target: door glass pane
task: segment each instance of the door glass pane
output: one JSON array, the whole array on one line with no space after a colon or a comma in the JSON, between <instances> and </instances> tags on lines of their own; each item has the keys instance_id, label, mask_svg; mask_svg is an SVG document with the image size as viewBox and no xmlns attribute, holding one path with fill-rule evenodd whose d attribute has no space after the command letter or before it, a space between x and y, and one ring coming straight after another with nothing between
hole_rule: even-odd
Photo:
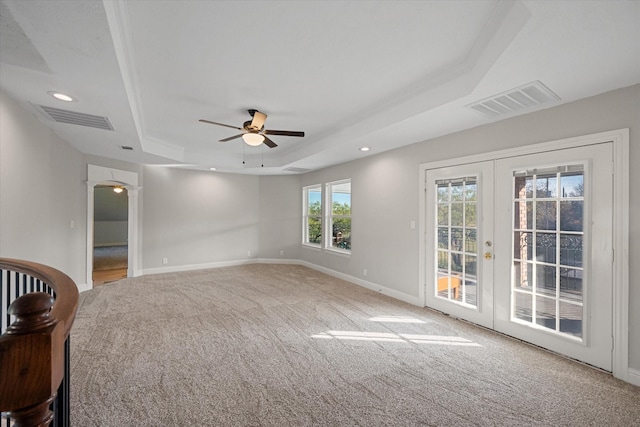
<instances>
[{"instance_id":1,"label":"door glass pane","mask_svg":"<svg viewBox=\"0 0 640 427\"><path fill-rule=\"evenodd\" d=\"M533 260L533 238L532 240L533 233L529 232L516 231L514 234L514 253L513 255L514 259L529 260Z\"/></svg>"},{"instance_id":2,"label":"door glass pane","mask_svg":"<svg viewBox=\"0 0 640 427\"><path fill-rule=\"evenodd\" d=\"M529 230L533 229L533 203L530 201L523 201L516 201L514 211L514 226L519 229L525 229Z\"/></svg>"},{"instance_id":3,"label":"door glass pane","mask_svg":"<svg viewBox=\"0 0 640 427\"><path fill-rule=\"evenodd\" d=\"M538 296L536 298L536 323L541 326L548 328L552 330L556 330L556 303L555 299Z\"/></svg>"},{"instance_id":4,"label":"door glass pane","mask_svg":"<svg viewBox=\"0 0 640 427\"><path fill-rule=\"evenodd\" d=\"M532 295L528 293L519 292L515 292L513 296L514 296L514 317L523 321L528 322L532 322Z\"/></svg>"},{"instance_id":5,"label":"door glass pane","mask_svg":"<svg viewBox=\"0 0 640 427\"><path fill-rule=\"evenodd\" d=\"M540 230L556 230L556 201L540 201L536 203L536 228Z\"/></svg>"},{"instance_id":6,"label":"door glass pane","mask_svg":"<svg viewBox=\"0 0 640 427\"><path fill-rule=\"evenodd\" d=\"M563 165L541 171L535 170L515 172L513 178L515 191L513 201L514 211L512 229L513 240L512 313L512 319L575 337L582 337L583 296L584 192L584 169L582 165Z\"/></svg>"},{"instance_id":7,"label":"door glass pane","mask_svg":"<svg viewBox=\"0 0 640 427\"><path fill-rule=\"evenodd\" d=\"M561 301L559 302L560 332L561 332L573 335L582 338L582 326L583 306L580 304L574 304L567 302Z\"/></svg>"},{"instance_id":8,"label":"door glass pane","mask_svg":"<svg viewBox=\"0 0 640 427\"><path fill-rule=\"evenodd\" d=\"M563 231L583 231L583 201L579 200L571 200L569 201L560 201L560 229Z\"/></svg>"},{"instance_id":9,"label":"door glass pane","mask_svg":"<svg viewBox=\"0 0 640 427\"><path fill-rule=\"evenodd\" d=\"M478 249L477 236L478 230L477 211L478 189L476 177L466 177L449 180L436 181L437 226L437 259L438 271L435 283L435 296L475 307L477 306L477 283Z\"/></svg>"}]
</instances>

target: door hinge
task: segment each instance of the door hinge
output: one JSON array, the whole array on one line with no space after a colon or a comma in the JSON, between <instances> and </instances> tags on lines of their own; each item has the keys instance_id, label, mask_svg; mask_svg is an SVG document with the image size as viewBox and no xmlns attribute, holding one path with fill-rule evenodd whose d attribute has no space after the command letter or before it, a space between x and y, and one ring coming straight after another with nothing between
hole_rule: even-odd
<instances>
[{"instance_id":1,"label":"door hinge","mask_svg":"<svg viewBox=\"0 0 640 427\"><path fill-rule=\"evenodd\" d=\"M611 350L613 351L615 347L614 344L614 338L615 337L611 336Z\"/></svg>"}]
</instances>

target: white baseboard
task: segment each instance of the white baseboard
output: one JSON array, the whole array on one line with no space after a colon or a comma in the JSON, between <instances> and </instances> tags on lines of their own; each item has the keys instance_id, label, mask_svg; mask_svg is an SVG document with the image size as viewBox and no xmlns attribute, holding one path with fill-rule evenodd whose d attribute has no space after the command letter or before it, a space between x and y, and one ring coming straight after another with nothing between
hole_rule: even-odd
<instances>
[{"instance_id":1,"label":"white baseboard","mask_svg":"<svg viewBox=\"0 0 640 427\"><path fill-rule=\"evenodd\" d=\"M144 269L141 271L142 275L155 274L179 272L216 268L222 267L242 265L258 263L257 259L248 259L244 260L225 261L206 263L163 267Z\"/></svg>"},{"instance_id":2,"label":"white baseboard","mask_svg":"<svg viewBox=\"0 0 640 427\"><path fill-rule=\"evenodd\" d=\"M424 306L417 296L412 296L396 290L388 288L372 282L368 281L346 274L320 266L304 261L299 261L299 264L313 269L332 276L355 284L368 289L417 306L422 307Z\"/></svg>"},{"instance_id":3,"label":"white baseboard","mask_svg":"<svg viewBox=\"0 0 640 427\"><path fill-rule=\"evenodd\" d=\"M627 378L621 378L624 380L628 382L637 386L640 386L640 370L635 369L631 368L628 368L628 373Z\"/></svg>"},{"instance_id":4,"label":"white baseboard","mask_svg":"<svg viewBox=\"0 0 640 427\"><path fill-rule=\"evenodd\" d=\"M92 289L93 288L91 285L84 283L82 284L76 284L77 288L79 292L84 292Z\"/></svg>"}]
</instances>

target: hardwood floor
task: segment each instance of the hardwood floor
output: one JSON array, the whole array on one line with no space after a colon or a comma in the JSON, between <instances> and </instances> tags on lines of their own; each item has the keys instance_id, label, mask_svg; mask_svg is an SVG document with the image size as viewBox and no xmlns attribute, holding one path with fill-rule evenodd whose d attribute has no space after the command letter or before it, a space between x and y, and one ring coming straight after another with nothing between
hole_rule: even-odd
<instances>
[{"instance_id":1,"label":"hardwood floor","mask_svg":"<svg viewBox=\"0 0 640 427\"><path fill-rule=\"evenodd\" d=\"M94 271L92 276L93 280L93 286L96 287L104 284L122 279L127 277L127 268L120 268L122 269L100 270Z\"/></svg>"}]
</instances>

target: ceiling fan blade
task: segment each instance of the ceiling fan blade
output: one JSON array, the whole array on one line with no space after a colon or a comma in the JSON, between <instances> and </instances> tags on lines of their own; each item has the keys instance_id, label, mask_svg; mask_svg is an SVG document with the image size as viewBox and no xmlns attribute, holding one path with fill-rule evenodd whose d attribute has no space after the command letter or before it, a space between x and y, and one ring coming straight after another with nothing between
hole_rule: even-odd
<instances>
[{"instance_id":1,"label":"ceiling fan blade","mask_svg":"<svg viewBox=\"0 0 640 427\"><path fill-rule=\"evenodd\" d=\"M203 119L198 120L203 123L213 124L215 125L222 126L234 129L241 130L243 129L239 127L225 124L211 121Z\"/></svg>"},{"instance_id":2,"label":"ceiling fan blade","mask_svg":"<svg viewBox=\"0 0 640 427\"><path fill-rule=\"evenodd\" d=\"M226 142L240 137L244 134L239 134L237 135L223 139L219 140L219 142Z\"/></svg>"},{"instance_id":3,"label":"ceiling fan blade","mask_svg":"<svg viewBox=\"0 0 640 427\"><path fill-rule=\"evenodd\" d=\"M267 117L267 115L258 111L254 111L253 118L251 123L251 127L259 131L263 128L265 122Z\"/></svg>"},{"instance_id":4,"label":"ceiling fan blade","mask_svg":"<svg viewBox=\"0 0 640 427\"><path fill-rule=\"evenodd\" d=\"M271 140L267 137L263 135L265 139L264 140L264 144L271 148L273 148L277 147L277 144L276 144Z\"/></svg>"},{"instance_id":5,"label":"ceiling fan blade","mask_svg":"<svg viewBox=\"0 0 640 427\"><path fill-rule=\"evenodd\" d=\"M264 130L263 133L265 134L272 135L287 136L304 137L305 133L301 131L291 131L271 130Z\"/></svg>"}]
</instances>

